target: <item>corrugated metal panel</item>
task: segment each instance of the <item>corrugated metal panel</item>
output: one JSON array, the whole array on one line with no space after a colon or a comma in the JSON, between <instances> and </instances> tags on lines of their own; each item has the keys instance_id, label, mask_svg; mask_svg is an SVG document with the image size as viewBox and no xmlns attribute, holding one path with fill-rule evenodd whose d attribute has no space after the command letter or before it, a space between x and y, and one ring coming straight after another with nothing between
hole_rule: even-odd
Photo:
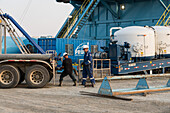
<instances>
[{"instance_id":1,"label":"corrugated metal panel","mask_svg":"<svg viewBox=\"0 0 170 113\"><path fill-rule=\"evenodd\" d=\"M101 51L103 50L99 48L105 46L106 46L106 41L104 40L86 40L70 39L63 39L47 38L40 38L39 40L38 38L38 43L45 51L48 50L57 50L55 51L59 54L60 53L64 53L65 51L65 45L68 44L73 44L73 56L69 56L73 61L73 63L78 61L78 59L82 59L84 55L84 52L82 46L85 45L89 45L91 51L91 45L98 45L98 50Z\"/></svg>"},{"instance_id":2,"label":"corrugated metal panel","mask_svg":"<svg viewBox=\"0 0 170 113\"><path fill-rule=\"evenodd\" d=\"M56 38L39 38L38 41L38 45L40 45L40 48L41 46L44 51L51 50L56 50Z\"/></svg>"},{"instance_id":3,"label":"corrugated metal panel","mask_svg":"<svg viewBox=\"0 0 170 113\"><path fill-rule=\"evenodd\" d=\"M106 41L104 40L85 40L69 39L56 39L56 49L57 53L64 53L65 51L65 44L73 44L73 56L68 56L74 61L72 62L76 62L79 60L77 59L82 59L84 55L84 52L82 46L85 45L89 45L90 48L89 48L91 51L91 45L98 45L98 50L101 51L103 51L99 48L105 46L106 46Z\"/></svg>"}]
</instances>

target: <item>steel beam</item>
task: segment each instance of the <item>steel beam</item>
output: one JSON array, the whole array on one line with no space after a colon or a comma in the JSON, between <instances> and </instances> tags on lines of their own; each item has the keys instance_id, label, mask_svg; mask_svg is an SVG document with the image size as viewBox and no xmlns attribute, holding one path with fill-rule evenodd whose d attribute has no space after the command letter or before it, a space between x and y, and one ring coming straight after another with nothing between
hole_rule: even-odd
<instances>
[{"instance_id":1,"label":"steel beam","mask_svg":"<svg viewBox=\"0 0 170 113\"><path fill-rule=\"evenodd\" d=\"M8 53L7 52L6 45L6 25L4 25L4 54Z\"/></svg>"},{"instance_id":2,"label":"steel beam","mask_svg":"<svg viewBox=\"0 0 170 113\"><path fill-rule=\"evenodd\" d=\"M117 76L109 77L106 79L111 80L116 80L129 79L136 79L145 78L158 77L170 77L170 74L157 74L153 75L155 74L151 75L147 74L149 75L133 75L121 76Z\"/></svg>"},{"instance_id":3,"label":"steel beam","mask_svg":"<svg viewBox=\"0 0 170 113\"><path fill-rule=\"evenodd\" d=\"M168 91L170 91L170 78L168 81L166 85L165 86L153 87L149 87L149 86L145 78L150 77L165 77L170 76L170 74L166 74L162 75L137 75L135 76L137 77L128 76L130 77L126 77L124 76L120 78L121 77L117 77L113 78L113 77L109 79L110 78L105 77L98 91L98 94L103 95L113 96L120 95L138 94L144 94L150 92ZM140 80L138 82L136 87L135 88L121 89L112 89L110 84L109 81L109 80L113 79L111 80L123 79L121 78L125 79L123 78L140 78ZM133 75L134 76L136 75Z\"/></svg>"},{"instance_id":4,"label":"steel beam","mask_svg":"<svg viewBox=\"0 0 170 113\"><path fill-rule=\"evenodd\" d=\"M101 1L101 2L104 6L105 7L106 7L115 18L118 18L118 11L117 13L113 11L109 5L108 4L108 3L102 0Z\"/></svg>"},{"instance_id":5,"label":"steel beam","mask_svg":"<svg viewBox=\"0 0 170 113\"><path fill-rule=\"evenodd\" d=\"M159 87L161 88L152 88L154 89L150 88L150 89L136 90L138 89L129 91L116 92L112 92L113 94L113 96L119 95L123 95L136 94L144 93L155 92L166 91L170 90L170 87L164 87L166 88L161 87L163 88Z\"/></svg>"},{"instance_id":6,"label":"steel beam","mask_svg":"<svg viewBox=\"0 0 170 113\"><path fill-rule=\"evenodd\" d=\"M159 0L160 2L167 11L168 9L167 7L162 0Z\"/></svg>"}]
</instances>

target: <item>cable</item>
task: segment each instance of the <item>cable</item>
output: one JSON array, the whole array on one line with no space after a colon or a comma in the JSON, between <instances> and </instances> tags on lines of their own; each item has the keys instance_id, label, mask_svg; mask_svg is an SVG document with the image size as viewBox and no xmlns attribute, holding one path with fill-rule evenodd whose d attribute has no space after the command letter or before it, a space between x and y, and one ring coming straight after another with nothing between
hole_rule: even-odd
<instances>
[{"instance_id":1,"label":"cable","mask_svg":"<svg viewBox=\"0 0 170 113\"><path fill-rule=\"evenodd\" d=\"M30 7L32 2L32 0L29 0L26 7L23 12L20 19L20 23L22 23Z\"/></svg>"}]
</instances>

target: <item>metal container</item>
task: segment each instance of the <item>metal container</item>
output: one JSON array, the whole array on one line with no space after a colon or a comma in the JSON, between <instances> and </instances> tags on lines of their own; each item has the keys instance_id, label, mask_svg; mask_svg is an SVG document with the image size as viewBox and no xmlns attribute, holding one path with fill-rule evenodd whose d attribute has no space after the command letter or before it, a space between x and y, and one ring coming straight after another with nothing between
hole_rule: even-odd
<instances>
[{"instance_id":1,"label":"metal container","mask_svg":"<svg viewBox=\"0 0 170 113\"><path fill-rule=\"evenodd\" d=\"M145 59L150 59L154 57L155 55L155 41L154 30L152 28L148 27L132 26L131 27L127 27L115 32L114 35L114 40L115 40L119 41L116 43L123 45L124 45L124 42L127 42L131 44L131 48L129 49L130 53L131 51L132 57L139 57Z\"/></svg>"},{"instance_id":2,"label":"metal container","mask_svg":"<svg viewBox=\"0 0 170 113\"><path fill-rule=\"evenodd\" d=\"M64 53L66 50L65 45L69 44L73 44L73 55L70 55L69 58L71 58L73 62L74 63L78 63L78 59L82 59L84 55L84 52L82 47L84 46L82 45L89 45L89 50L91 50L91 45L98 45L98 49L99 51L103 51L100 47L106 46L106 41L104 40L86 40L70 39L60 39L56 38L58 39L54 38L39 38L38 41L38 43L45 51L50 50L57 50L55 51L59 54L60 53Z\"/></svg>"},{"instance_id":3,"label":"metal container","mask_svg":"<svg viewBox=\"0 0 170 113\"><path fill-rule=\"evenodd\" d=\"M6 44L7 54L20 54L21 52L20 51L10 36L7 36L6 39ZM2 54L4 54L4 36L2 39ZM22 37L20 38L23 40L26 38Z\"/></svg>"},{"instance_id":4,"label":"metal container","mask_svg":"<svg viewBox=\"0 0 170 113\"><path fill-rule=\"evenodd\" d=\"M154 29L156 34L155 36L156 50L157 55L162 55L162 53L164 57L166 57L170 58L170 27L162 26L153 26Z\"/></svg>"}]
</instances>

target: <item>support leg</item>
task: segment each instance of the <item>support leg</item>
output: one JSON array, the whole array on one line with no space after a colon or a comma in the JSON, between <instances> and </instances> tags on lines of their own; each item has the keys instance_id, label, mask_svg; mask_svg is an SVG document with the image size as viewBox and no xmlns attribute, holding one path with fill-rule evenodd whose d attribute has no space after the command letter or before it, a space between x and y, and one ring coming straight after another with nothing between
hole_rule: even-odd
<instances>
[{"instance_id":1,"label":"support leg","mask_svg":"<svg viewBox=\"0 0 170 113\"><path fill-rule=\"evenodd\" d=\"M105 77L98 91L98 94L105 95L113 96L112 90L109 82L107 78L108 77Z\"/></svg>"},{"instance_id":2,"label":"support leg","mask_svg":"<svg viewBox=\"0 0 170 113\"><path fill-rule=\"evenodd\" d=\"M141 78L138 82L136 88L136 89L140 90L141 89L149 89L148 82L147 84L146 78ZM141 93L140 95L146 96L146 93Z\"/></svg>"},{"instance_id":3,"label":"support leg","mask_svg":"<svg viewBox=\"0 0 170 113\"><path fill-rule=\"evenodd\" d=\"M167 83L167 87L170 87L170 78Z\"/></svg>"}]
</instances>

